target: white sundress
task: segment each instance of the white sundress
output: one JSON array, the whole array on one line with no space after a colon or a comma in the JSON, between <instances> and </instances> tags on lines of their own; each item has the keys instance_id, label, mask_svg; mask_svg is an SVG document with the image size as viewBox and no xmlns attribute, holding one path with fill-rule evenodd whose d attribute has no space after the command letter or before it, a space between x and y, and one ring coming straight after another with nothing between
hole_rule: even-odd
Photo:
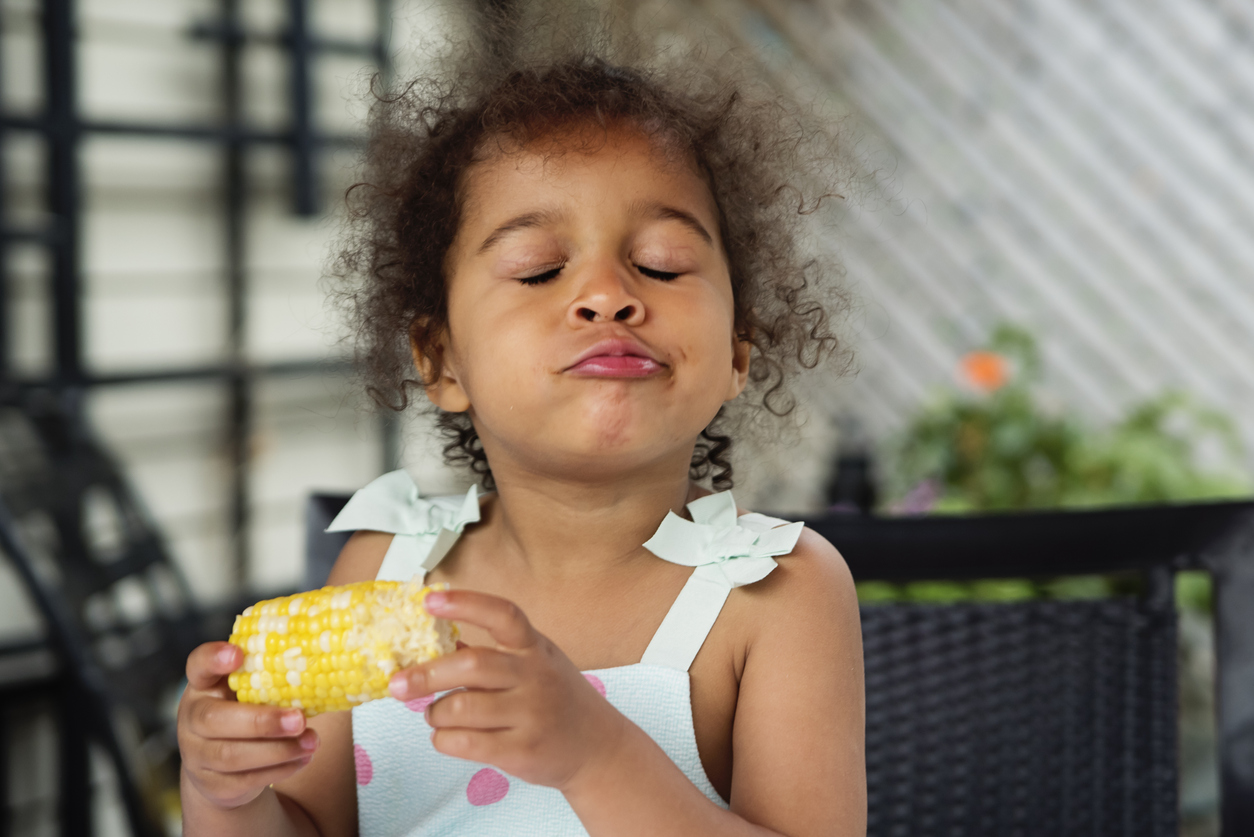
<instances>
[{"instance_id":1,"label":"white sundress","mask_svg":"<svg viewBox=\"0 0 1254 837\"><path fill-rule=\"evenodd\" d=\"M757 514L739 515L729 491L703 497L688 505L691 522L670 512L645 547L662 559L695 568L638 663L584 672L586 678L609 702L652 737L698 789L715 804L727 807L708 780L698 756L691 711L689 668L733 588L760 580L776 567L774 557L791 553L804 525ZM434 697L403 702L387 697L354 708L352 716L360 837L544 836L586 835L586 830L558 790L525 782L489 766L440 754L433 748L423 712ZM416 575L423 578L450 550L466 526L479 521L479 498L474 487L464 496L423 498L405 470L383 475L356 493L326 531L376 530L395 534L376 578L407 581Z\"/></svg>"}]
</instances>

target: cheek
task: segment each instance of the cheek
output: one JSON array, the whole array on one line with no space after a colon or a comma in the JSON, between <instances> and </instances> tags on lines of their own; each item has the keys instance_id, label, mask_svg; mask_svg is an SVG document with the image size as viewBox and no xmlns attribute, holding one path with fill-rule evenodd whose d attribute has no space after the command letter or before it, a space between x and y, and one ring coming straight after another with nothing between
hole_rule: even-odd
<instances>
[{"instance_id":1,"label":"cheek","mask_svg":"<svg viewBox=\"0 0 1254 837\"><path fill-rule=\"evenodd\" d=\"M459 354L462 384L478 412L496 411L537 396L535 383L544 373L544 350L541 325L522 311L501 317L484 317L468 326L460 343L463 351Z\"/></svg>"},{"instance_id":2,"label":"cheek","mask_svg":"<svg viewBox=\"0 0 1254 837\"><path fill-rule=\"evenodd\" d=\"M731 368L733 322L730 304L722 296L710 291L695 295L681 307L677 306L672 315L674 324L673 329L682 358L686 365L704 375L717 374Z\"/></svg>"}]
</instances>

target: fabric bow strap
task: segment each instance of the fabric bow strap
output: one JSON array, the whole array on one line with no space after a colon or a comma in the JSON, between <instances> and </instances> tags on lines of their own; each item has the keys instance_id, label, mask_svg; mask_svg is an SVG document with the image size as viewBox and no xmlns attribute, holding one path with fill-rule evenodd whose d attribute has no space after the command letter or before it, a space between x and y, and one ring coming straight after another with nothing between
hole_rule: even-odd
<instances>
[{"instance_id":1,"label":"fabric bow strap","mask_svg":"<svg viewBox=\"0 0 1254 837\"><path fill-rule=\"evenodd\" d=\"M379 578L392 578L388 568L421 566L425 572L433 569L454 545L467 524L480 521L479 490L473 485L464 496L422 498L414 481L404 469L383 475L355 493L327 528L327 532L369 530L394 533L394 538L379 573Z\"/></svg>"},{"instance_id":2,"label":"fabric bow strap","mask_svg":"<svg viewBox=\"0 0 1254 837\"><path fill-rule=\"evenodd\" d=\"M669 512L657 531L644 546L660 558L678 564L697 568L694 574L724 582L732 588L756 582L770 573L777 565L774 558L792 551L804 527L802 522L791 523L759 514L737 516L736 505L730 492L722 492L701 498L687 505L692 521Z\"/></svg>"}]
</instances>

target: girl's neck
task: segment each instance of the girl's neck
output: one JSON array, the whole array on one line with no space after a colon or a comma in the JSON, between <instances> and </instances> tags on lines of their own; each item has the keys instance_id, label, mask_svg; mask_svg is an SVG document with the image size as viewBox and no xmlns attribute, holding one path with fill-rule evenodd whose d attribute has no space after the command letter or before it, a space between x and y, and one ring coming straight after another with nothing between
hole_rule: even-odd
<instances>
[{"instance_id":1,"label":"girl's neck","mask_svg":"<svg viewBox=\"0 0 1254 837\"><path fill-rule=\"evenodd\" d=\"M686 460L681 470L671 462L592 483L507 467L494 473L498 492L487 511L488 530L497 561L504 560L541 582L558 582L624 568L650 554L641 545L651 537L668 511L684 514L684 505L705 492L688 480Z\"/></svg>"}]
</instances>

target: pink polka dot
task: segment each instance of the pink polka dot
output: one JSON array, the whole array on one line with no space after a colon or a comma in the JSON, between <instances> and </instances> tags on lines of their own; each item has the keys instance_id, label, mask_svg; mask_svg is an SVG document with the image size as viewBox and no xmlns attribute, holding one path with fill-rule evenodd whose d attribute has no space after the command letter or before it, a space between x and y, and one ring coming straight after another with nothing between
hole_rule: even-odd
<instances>
[{"instance_id":1,"label":"pink polka dot","mask_svg":"<svg viewBox=\"0 0 1254 837\"><path fill-rule=\"evenodd\" d=\"M606 697L606 688L603 682L597 677L591 674L584 674L584 676L602 697Z\"/></svg>"},{"instance_id":2,"label":"pink polka dot","mask_svg":"<svg viewBox=\"0 0 1254 837\"><path fill-rule=\"evenodd\" d=\"M472 805L479 806L489 805L498 802L506 796L509 788L509 781L504 775L490 768L484 768L475 773L468 784L466 792L468 800Z\"/></svg>"},{"instance_id":3,"label":"pink polka dot","mask_svg":"<svg viewBox=\"0 0 1254 837\"><path fill-rule=\"evenodd\" d=\"M360 745L355 744L353 749L356 774L356 780L359 785L368 785L371 781L373 777L373 767L372 762L366 750Z\"/></svg>"},{"instance_id":4,"label":"pink polka dot","mask_svg":"<svg viewBox=\"0 0 1254 837\"><path fill-rule=\"evenodd\" d=\"M435 700L435 695L431 695L408 701L404 704L407 708L414 712L420 713L425 712L426 708Z\"/></svg>"}]
</instances>

